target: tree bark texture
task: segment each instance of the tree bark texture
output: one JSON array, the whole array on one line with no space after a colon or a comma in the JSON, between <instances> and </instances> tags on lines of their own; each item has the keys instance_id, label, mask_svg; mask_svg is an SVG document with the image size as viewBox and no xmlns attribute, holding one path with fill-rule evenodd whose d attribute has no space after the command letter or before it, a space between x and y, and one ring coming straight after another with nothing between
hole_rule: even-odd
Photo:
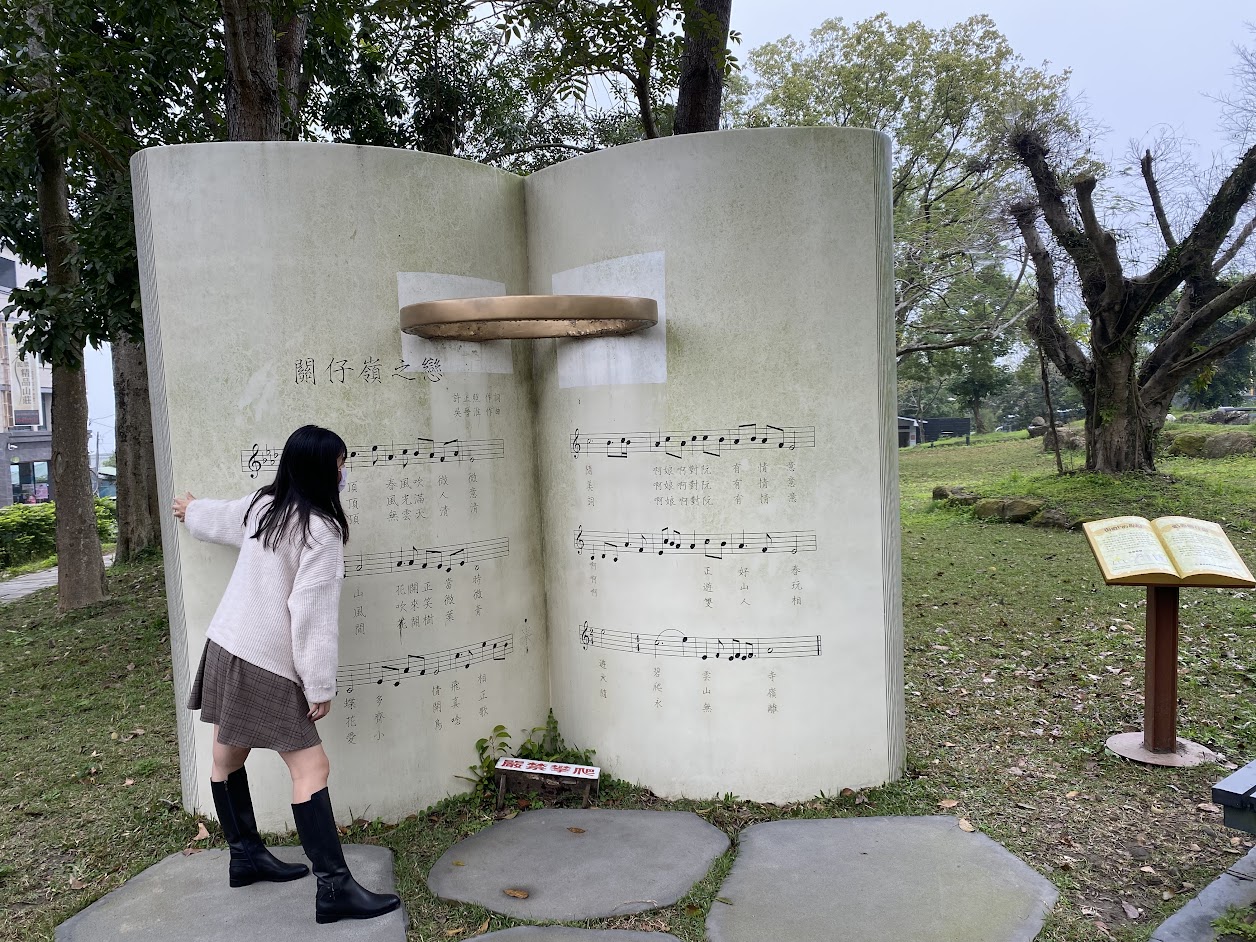
<instances>
[{"instance_id":1,"label":"tree bark texture","mask_svg":"<svg viewBox=\"0 0 1256 942\"><path fill-rule=\"evenodd\" d=\"M105 576L88 461L88 404L80 351L80 366L53 365L51 478L56 500L56 543L58 558L58 606L63 612L101 601L105 596ZM45 117L35 127L39 167L38 204L42 241L50 289L73 290L79 279L73 263L73 230L68 201L68 189L64 159L57 142L53 122Z\"/></svg>"},{"instance_id":2,"label":"tree bark texture","mask_svg":"<svg viewBox=\"0 0 1256 942\"><path fill-rule=\"evenodd\" d=\"M1256 145L1248 150L1213 195L1191 231L1179 241L1169 229L1161 208L1156 210L1167 251L1147 273L1131 277L1125 273L1114 234L1103 227L1093 205L1094 177L1074 181L1075 213L1066 202L1065 188L1050 164L1047 141L1031 129L1013 134L1011 146L1033 180L1038 203L1021 202L1010 208L1036 269L1037 303L1025 327L1086 403L1087 470L1113 473L1154 469L1154 448L1175 392L1189 379L1256 336L1256 321L1236 324L1218 340L1206 344L1202 338L1220 320L1256 296L1256 274L1228 281L1218 275L1245 236L1245 229L1233 237L1230 247L1223 246L1240 210L1256 189ZM1090 322L1089 351L1084 350L1065 328L1057 307L1055 262L1037 230L1038 213L1076 271ZM1180 299L1172 321L1150 351L1139 357L1141 325L1176 292ZM1154 204L1161 204L1151 154L1145 154L1140 165Z\"/></svg>"},{"instance_id":3,"label":"tree bark texture","mask_svg":"<svg viewBox=\"0 0 1256 942\"><path fill-rule=\"evenodd\" d=\"M143 346L119 336L112 344L112 353L115 411L117 490L117 541L115 561L125 561L150 548L161 546L160 516L146 354Z\"/></svg>"},{"instance_id":4,"label":"tree bark texture","mask_svg":"<svg viewBox=\"0 0 1256 942\"><path fill-rule=\"evenodd\" d=\"M275 32L270 3L265 0L221 0L222 6L227 69L225 98L229 139L233 141L281 140L283 126Z\"/></svg>"},{"instance_id":5,"label":"tree bark texture","mask_svg":"<svg viewBox=\"0 0 1256 942\"><path fill-rule=\"evenodd\" d=\"M732 0L699 0L686 16L684 51L682 55L674 133L679 134L719 130L724 73Z\"/></svg>"},{"instance_id":6,"label":"tree bark texture","mask_svg":"<svg viewBox=\"0 0 1256 942\"><path fill-rule=\"evenodd\" d=\"M302 68L302 60L310 18L308 10L303 10L295 15L280 28L275 43L276 70L281 92L281 135L284 140L295 140L299 137L301 126L301 113L308 88L308 80Z\"/></svg>"}]
</instances>

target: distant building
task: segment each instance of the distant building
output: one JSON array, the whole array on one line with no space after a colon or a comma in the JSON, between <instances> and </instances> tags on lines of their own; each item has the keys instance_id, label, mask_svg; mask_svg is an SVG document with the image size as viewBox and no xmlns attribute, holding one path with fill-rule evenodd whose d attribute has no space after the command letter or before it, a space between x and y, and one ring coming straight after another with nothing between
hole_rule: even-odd
<instances>
[{"instance_id":1,"label":"distant building","mask_svg":"<svg viewBox=\"0 0 1256 942\"><path fill-rule=\"evenodd\" d=\"M10 488L0 487L0 507L15 503L41 502L54 499L49 464L51 457L51 417L52 383L50 366L37 359L20 354L20 345L14 336L14 322L9 320L0 333L0 435L0 451L7 456L10 467ZM19 265L13 258L0 255L0 310L8 306L10 293L19 284ZM33 272L27 270L21 280L23 285Z\"/></svg>"}]
</instances>

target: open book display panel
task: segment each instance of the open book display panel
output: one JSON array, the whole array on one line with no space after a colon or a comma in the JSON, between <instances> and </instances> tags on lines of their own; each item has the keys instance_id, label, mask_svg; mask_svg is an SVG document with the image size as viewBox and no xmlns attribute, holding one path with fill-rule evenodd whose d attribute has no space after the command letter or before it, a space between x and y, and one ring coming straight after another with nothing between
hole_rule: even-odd
<instances>
[{"instance_id":1,"label":"open book display panel","mask_svg":"<svg viewBox=\"0 0 1256 942\"><path fill-rule=\"evenodd\" d=\"M161 500L180 490L226 498L271 481L286 435L310 421L338 430L350 448L344 504L352 527L340 606L340 688L320 731L333 764L337 799L394 821L465 787L475 741L503 723L517 744L553 710L567 740L592 749L606 772L670 796L726 793L776 802L882 783L901 774L904 752L888 140L874 132L821 128L689 135L615 148L520 177L466 161L415 152L304 143L218 143L143 151L132 163ZM401 332L398 318L418 304L530 296L604 298L647 299L658 323L622 337L469 343ZM176 700L182 703L235 554L193 541L166 520L165 543ZM178 711L185 805L208 812L209 728ZM290 826L283 766L272 755L250 760L259 823L270 829Z\"/></svg>"},{"instance_id":2,"label":"open book display panel","mask_svg":"<svg viewBox=\"0 0 1256 942\"><path fill-rule=\"evenodd\" d=\"M1256 587L1256 580L1220 526L1214 522L1179 516L1168 516L1149 521L1141 517L1125 516L1084 523L1083 528L1107 585L1130 585L1231 588Z\"/></svg>"}]
</instances>

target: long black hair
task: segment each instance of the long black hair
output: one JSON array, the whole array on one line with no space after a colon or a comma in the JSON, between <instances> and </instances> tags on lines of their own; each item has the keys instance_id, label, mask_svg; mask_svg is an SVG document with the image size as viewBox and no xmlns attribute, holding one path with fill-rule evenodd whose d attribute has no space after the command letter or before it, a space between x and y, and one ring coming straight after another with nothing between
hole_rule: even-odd
<instances>
[{"instance_id":1,"label":"long black hair","mask_svg":"<svg viewBox=\"0 0 1256 942\"><path fill-rule=\"evenodd\" d=\"M249 513L263 495L271 498L269 505L263 510L252 538L262 540L265 547L271 549L291 533L299 533L303 542L308 545L311 514L317 514L332 523L339 531L343 542L348 542L348 523L339 498L339 461L347 456L347 448L340 436L330 430L307 424L293 432L285 443L274 482L259 489L249 507Z\"/></svg>"}]
</instances>

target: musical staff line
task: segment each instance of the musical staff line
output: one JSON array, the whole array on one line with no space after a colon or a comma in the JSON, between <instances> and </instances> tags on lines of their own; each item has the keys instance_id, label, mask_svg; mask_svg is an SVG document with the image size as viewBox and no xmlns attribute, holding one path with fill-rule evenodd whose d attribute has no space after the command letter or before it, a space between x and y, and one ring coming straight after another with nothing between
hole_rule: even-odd
<instances>
[{"instance_id":1,"label":"musical staff line","mask_svg":"<svg viewBox=\"0 0 1256 942\"><path fill-rule=\"evenodd\" d=\"M586 621L579 627L579 639L584 650L594 647L642 655L695 658L701 660L749 661L753 659L805 657L822 656L821 636L723 638L686 635L677 629L667 629L656 634L594 628Z\"/></svg>"},{"instance_id":2,"label":"musical staff line","mask_svg":"<svg viewBox=\"0 0 1256 942\"><path fill-rule=\"evenodd\" d=\"M451 670L468 669L473 665L490 661L504 661L514 653L512 633L475 644L457 647L421 655L406 655L402 657L340 666L337 672L337 686L342 689L361 684L373 683L379 685L390 682L395 688L403 680L426 676L434 676Z\"/></svg>"},{"instance_id":3,"label":"musical staff line","mask_svg":"<svg viewBox=\"0 0 1256 942\"><path fill-rule=\"evenodd\" d=\"M404 468L411 464L467 462L505 458L504 441L500 439L482 440L460 440L438 441L420 437L409 443L393 444L351 445L345 466L351 469L383 467ZM254 478L264 471L274 471L277 467L283 449L257 444L241 451L241 471Z\"/></svg>"},{"instance_id":4,"label":"musical staff line","mask_svg":"<svg viewBox=\"0 0 1256 942\"><path fill-rule=\"evenodd\" d=\"M791 450L815 446L815 427L782 427L769 424L760 425L751 423L723 429L670 430L630 432L581 432L577 427L568 441L574 459L584 453L611 458L627 458L630 453L643 452L663 454L678 459L697 454L720 458L725 452L755 449L779 449Z\"/></svg>"},{"instance_id":5,"label":"musical staff line","mask_svg":"<svg viewBox=\"0 0 1256 942\"><path fill-rule=\"evenodd\" d=\"M573 545L578 553L587 553L591 559L599 556L617 563L621 554L651 555L660 556L671 554L701 555L722 560L725 555L813 552L817 550L817 537L815 531L780 531L756 533L686 533L667 527L657 533L625 531L585 531L580 527L575 531Z\"/></svg>"},{"instance_id":6,"label":"musical staff line","mask_svg":"<svg viewBox=\"0 0 1256 942\"><path fill-rule=\"evenodd\" d=\"M492 539L461 544L421 548L412 547L406 550L345 556L345 578L386 574L405 574L413 571L430 569L452 572L453 567L509 556L509 538L501 537Z\"/></svg>"}]
</instances>

